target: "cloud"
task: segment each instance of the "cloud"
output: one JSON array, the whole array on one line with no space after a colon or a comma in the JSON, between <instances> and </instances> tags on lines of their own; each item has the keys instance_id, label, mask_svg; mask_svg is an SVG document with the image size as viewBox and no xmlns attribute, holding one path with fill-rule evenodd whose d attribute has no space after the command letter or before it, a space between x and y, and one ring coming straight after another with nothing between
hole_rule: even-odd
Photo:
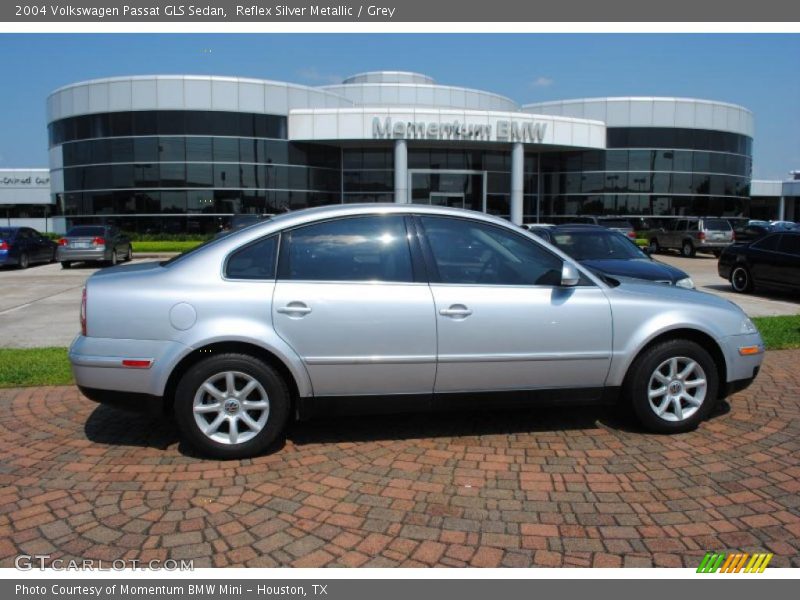
<instances>
[{"instance_id":1,"label":"cloud","mask_svg":"<svg viewBox=\"0 0 800 600\"><path fill-rule=\"evenodd\" d=\"M531 87L548 87L554 84L554 79L544 76L540 76L531 82Z\"/></svg>"},{"instance_id":2,"label":"cloud","mask_svg":"<svg viewBox=\"0 0 800 600\"><path fill-rule=\"evenodd\" d=\"M327 84L337 84L342 82L343 78L341 75L335 74L328 74L322 73L315 67L309 67L298 70L297 73L298 77L305 80L310 83Z\"/></svg>"}]
</instances>

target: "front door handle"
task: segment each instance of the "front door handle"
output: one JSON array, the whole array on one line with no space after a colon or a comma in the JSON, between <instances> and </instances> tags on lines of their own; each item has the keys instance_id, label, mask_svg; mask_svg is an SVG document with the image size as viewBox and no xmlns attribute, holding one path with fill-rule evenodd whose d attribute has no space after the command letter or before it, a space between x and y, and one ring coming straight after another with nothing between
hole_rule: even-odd
<instances>
[{"instance_id":1,"label":"front door handle","mask_svg":"<svg viewBox=\"0 0 800 600\"><path fill-rule=\"evenodd\" d=\"M440 315L450 317L456 319L463 319L471 315L473 311L464 305L462 304L455 304L445 309L441 309L439 312Z\"/></svg>"},{"instance_id":2,"label":"front door handle","mask_svg":"<svg viewBox=\"0 0 800 600\"><path fill-rule=\"evenodd\" d=\"M292 316L298 317L306 315L312 312L312 309L303 302L293 301L282 307L276 309L278 313L285 314Z\"/></svg>"}]
</instances>

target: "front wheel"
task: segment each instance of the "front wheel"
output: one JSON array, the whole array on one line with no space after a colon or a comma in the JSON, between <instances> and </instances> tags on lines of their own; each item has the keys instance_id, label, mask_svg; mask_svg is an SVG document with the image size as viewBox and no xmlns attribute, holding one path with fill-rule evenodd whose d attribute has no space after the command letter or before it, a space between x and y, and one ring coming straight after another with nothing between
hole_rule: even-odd
<instances>
[{"instance_id":1,"label":"front wheel","mask_svg":"<svg viewBox=\"0 0 800 600\"><path fill-rule=\"evenodd\" d=\"M19 265L18 265L20 269L27 269L30 265L30 261L29 257L27 253L23 252L20 256L19 261Z\"/></svg>"},{"instance_id":2,"label":"front wheel","mask_svg":"<svg viewBox=\"0 0 800 600\"><path fill-rule=\"evenodd\" d=\"M286 383L276 370L254 357L242 354L229 353L210 357L194 365L184 375L176 388L174 410L178 426L185 440L202 453L215 458L232 459L251 457L261 453L282 434L290 412L290 394Z\"/></svg>"},{"instance_id":3,"label":"front wheel","mask_svg":"<svg viewBox=\"0 0 800 600\"><path fill-rule=\"evenodd\" d=\"M754 286L753 285L751 276L748 269L744 266L738 266L733 269L730 278L730 282L733 290L740 293L747 293L752 291Z\"/></svg>"},{"instance_id":4,"label":"front wheel","mask_svg":"<svg viewBox=\"0 0 800 600\"><path fill-rule=\"evenodd\" d=\"M679 433L692 430L708 415L716 402L718 389L718 371L713 359L705 349L693 341L681 339L664 342L648 348L631 366L625 386L625 392L639 420L648 430L659 433Z\"/></svg>"}]
</instances>

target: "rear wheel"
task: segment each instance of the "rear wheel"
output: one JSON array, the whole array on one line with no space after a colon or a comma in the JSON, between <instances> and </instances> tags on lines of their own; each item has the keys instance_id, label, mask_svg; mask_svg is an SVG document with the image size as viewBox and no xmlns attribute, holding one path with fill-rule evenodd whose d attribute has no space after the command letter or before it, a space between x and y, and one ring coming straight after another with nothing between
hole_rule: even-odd
<instances>
[{"instance_id":1,"label":"rear wheel","mask_svg":"<svg viewBox=\"0 0 800 600\"><path fill-rule=\"evenodd\" d=\"M278 372L270 366L249 355L230 353L210 357L194 365L184 375L176 388L174 409L177 422L185 440L203 454L217 458L230 459L250 457L261 453L282 434L290 412L290 394L286 383Z\"/></svg>"},{"instance_id":2,"label":"rear wheel","mask_svg":"<svg viewBox=\"0 0 800 600\"><path fill-rule=\"evenodd\" d=\"M113 249L111 255L110 265L115 267L118 263L118 255L116 249Z\"/></svg>"},{"instance_id":3,"label":"rear wheel","mask_svg":"<svg viewBox=\"0 0 800 600\"><path fill-rule=\"evenodd\" d=\"M132 250L132 246L130 245L129 244L127 252L125 256L125 262L129 262L131 261L133 257Z\"/></svg>"},{"instance_id":4,"label":"rear wheel","mask_svg":"<svg viewBox=\"0 0 800 600\"><path fill-rule=\"evenodd\" d=\"M27 269L30 265L30 261L29 257L27 253L23 252L20 256L19 261L19 268L22 269Z\"/></svg>"},{"instance_id":5,"label":"rear wheel","mask_svg":"<svg viewBox=\"0 0 800 600\"><path fill-rule=\"evenodd\" d=\"M61 265L62 269L70 269L72 265L72 262L70 261L61 261Z\"/></svg>"},{"instance_id":6,"label":"rear wheel","mask_svg":"<svg viewBox=\"0 0 800 600\"><path fill-rule=\"evenodd\" d=\"M660 252L661 249L657 239L651 239L649 243L649 250L651 254L655 254Z\"/></svg>"},{"instance_id":7,"label":"rear wheel","mask_svg":"<svg viewBox=\"0 0 800 600\"><path fill-rule=\"evenodd\" d=\"M681 254L685 257L690 258L695 256L696 252L695 248L692 242L688 240L683 242L681 249Z\"/></svg>"},{"instance_id":8,"label":"rear wheel","mask_svg":"<svg viewBox=\"0 0 800 600\"><path fill-rule=\"evenodd\" d=\"M754 287L752 281L749 271L745 266L740 265L735 267L731 273L730 282L733 290L740 293L747 293L752 291Z\"/></svg>"},{"instance_id":9,"label":"rear wheel","mask_svg":"<svg viewBox=\"0 0 800 600\"><path fill-rule=\"evenodd\" d=\"M718 382L718 373L715 363L707 351L694 341L678 339L657 344L644 351L631 366L625 386L625 392L640 422L649 430L659 433L678 433L693 430L709 413L717 400Z\"/></svg>"}]
</instances>

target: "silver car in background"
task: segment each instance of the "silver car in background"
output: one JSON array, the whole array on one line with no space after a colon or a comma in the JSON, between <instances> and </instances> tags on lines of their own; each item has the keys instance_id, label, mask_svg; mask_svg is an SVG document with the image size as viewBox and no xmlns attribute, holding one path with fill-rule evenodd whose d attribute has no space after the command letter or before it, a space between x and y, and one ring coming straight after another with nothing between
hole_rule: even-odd
<instances>
[{"instance_id":1,"label":"silver car in background","mask_svg":"<svg viewBox=\"0 0 800 600\"><path fill-rule=\"evenodd\" d=\"M105 262L113 266L122 261L131 261L133 256L131 239L116 227L100 225L81 225L72 227L58 242L57 259L61 264L62 268L68 269L76 262Z\"/></svg>"},{"instance_id":2,"label":"silver car in background","mask_svg":"<svg viewBox=\"0 0 800 600\"><path fill-rule=\"evenodd\" d=\"M667 433L688 431L706 417L719 399L750 384L763 359L762 339L753 324L736 305L711 295L675 287L600 279L552 246L504 220L481 213L441 207L372 204L323 207L285 214L224 236L166 263L147 263L100 271L87 280L81 308L81 331L68 352L76 380L83 394L96 401L174 414L184 439L203 453L222 458L246 457L263 451L280 436L289 419L329 411L389 411L470 405L483 400L488 408L509 402L605 402L623 399L648 430Z\"/></svg>"}]
</instances>

